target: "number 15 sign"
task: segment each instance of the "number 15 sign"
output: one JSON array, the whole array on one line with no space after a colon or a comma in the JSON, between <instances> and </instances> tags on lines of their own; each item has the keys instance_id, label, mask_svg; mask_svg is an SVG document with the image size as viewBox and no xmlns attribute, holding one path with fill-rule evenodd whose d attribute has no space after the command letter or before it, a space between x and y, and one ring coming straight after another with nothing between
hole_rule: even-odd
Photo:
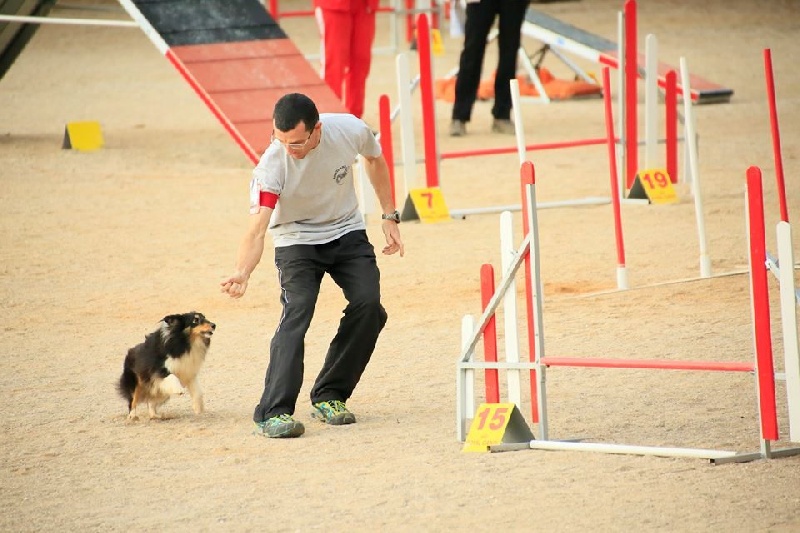
<instances>
[{"instance_id":1,"label":"number 15 sign","mask_svg":"<svg viewBox=\"0 0 800 533\"><path fill-rule=\"evenodd\" d=\"M463 452L487 452L492 445L503 443L515 443L530 442L534 438L523 417L514 403L483 403L478 408L467 435Z\"/></svg>"}]
</instances>

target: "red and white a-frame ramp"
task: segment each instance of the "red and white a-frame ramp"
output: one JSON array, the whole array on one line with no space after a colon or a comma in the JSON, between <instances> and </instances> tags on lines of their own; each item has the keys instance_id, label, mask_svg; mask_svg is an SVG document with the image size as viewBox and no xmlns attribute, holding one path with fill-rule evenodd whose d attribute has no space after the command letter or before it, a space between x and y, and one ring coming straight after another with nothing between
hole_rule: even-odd
<instances>
[{"instance_id":1,"label":"red and white a-frame ramp","mask_svg":"<svg viewBox=\"0 0 800 533\"><path fill-rule=\"evenodd\" d=\"M302 92L312 98L322 112L344 112L344 107L310 64L258 0L119 0L122 6L190 85L252 162L256 163L269 142L274 103L286 92Z\"/></svg>"}]
</instances>

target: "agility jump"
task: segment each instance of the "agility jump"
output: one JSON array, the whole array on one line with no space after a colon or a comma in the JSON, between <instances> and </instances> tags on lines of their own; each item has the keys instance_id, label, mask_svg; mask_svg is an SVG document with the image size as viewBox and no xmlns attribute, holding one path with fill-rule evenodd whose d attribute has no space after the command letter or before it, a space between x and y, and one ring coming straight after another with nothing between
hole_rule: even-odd
<instances>
[{"instance_id":1,"label":"agility jump","mask_svg":"<svg viewBox=\"0 0 800 533\"><path fill-rule=\"evenodd\" d=\"M747 179L751 289L755 352L755 362L727 362L583 358L546 356L544 350L544 335L542 309L538 225L536 218L535 174L533 164L527 161L520 167L525 200L524 219L527 233L511 264L505 269L497 289L486 302L486 308L476 325L469 315L462 322L462 350L457 366L457 394L456 417L458 440L464 441L467 421L473 414L472 390L474 371L479 368L487 371L487 399L498 399L497 369L505 369L512 375L522 370L531 370L531 402L535 420L538 424L538 440L516 445L497 445L492 451L526 448L558 450L573 450L675 457L690 457L707 459L714 463L741 462L800 454L800 448L772 450L772 442L779 440L775 394L775 376L772 359L771 334L769 319L769 300L765 266L763 201L760 170L755 167L748 168ZM762 450L752 453L741 453L732 451L668 447L634 446L615 444L554 441L549 439L545 371L550 366L609 368L692 370L755 373L760 419L759 435ZM526 293L529 299L528 328L532 361L474 362L473 355L481 336L493 335L494 313L507 295L517 273L523 262L526 266ZM790 411L800 399L789 396ZM509 394L519 394L512 389L519 381L514 377L514 386L509 382ZM516 340L515 330L506 334L506 339ZM489 357L496 359L496 350Z\"/></svg>"},{"instance_id":2,"label":"agility jump","mask_svg":"<svg viewBox=\"0 0 800 533\"><path fill-rule=\"evenodd\" d=\"M421 101L424 144L425 183L428 188L439 187L440 163L447 159L512 153L519 150L530 151L560 149L584 146L603 145L607 141L604 137L549 142L513 147L467 150L440 153L436 134L432 60L428 22L425 15L419 15L417 25L419 48L419 84ZM678 85L674 70L664 73L662 83L657 70L657 61L651 60L645 73L645 81L654 88L657 81L665 87L666 119L666 166L672 182L676 183L678 174L677 163L677 94L678 86L685 93L684 98L691 102L698 91L690 87L688 80L696 78L686 73L687 78ZM620 122L624 125L621 137L615 141L625 148L621 152L625 172L619 172L619 186L623 194L632 184L638 159L636 153L639 143L636 131L631 124L636 118L636 85L638 78L638 67L635 54L632 61L635 76L622 77ZM418 80L410 81L405 57L401 53L397 58L397 73L401 115L405 116L402 129L404 180L406 191L415 179L415 171L412 164L417 162L413 149L414 144L413 124L410 111L403 113L403 109L410 110L410 94ZM654 128L658 121L655 117L657 98L650 96L646 102L647 138L644 143L647 147L648 165L657 142ZM629 0L625 7L630 12L625 22L625 32L629 39L636 39L635 2ZM507 209L518 210L520 206L500 206L471 210L455 210L454 217L474 213L494 213ZM608 203L608 198L561 202L558 206ZM655 57L655 37L650 35L647 42L651 44L647 57ZM625 65L623 61L614 58L613 66L623 69ZM630 169L634 171L626 179L621 176ZM621 51L620 57L628 57ZM709 273L703 272L704 277Z\"/></svg>"},{"instance_id":3,"label":"agility jump","mask_svg":"<svg viewBox=\"0 0 800 533\"><path fill-rule=\"evenodd\" d=\"M519 152L577 147L583 146L604 145L607 141L603 137L526 145L501 148L472 150L444 153L440 153L436 136L431 44L430 31L427 18L424 14L417 17L417 25L419 66L419 85L422 111L425 177L426 188L439 188L439 165L442 160L478 156L504 154ZM414 140L412 116L410 109L411 91L415 84L409 77L407 60L402 54L397 57L397 73L400 98L400 115L405 117L402 127L403 160L405 188L407 191L416 177L412 164L416 163L416 157L413 152ZM520 206L501 206L473 209L461 209L451 210L451 215L456 218L461 218L469 214L484 213L496 213L508 209L520 209ZM609 198L589 198L557 202L552 205L540 205L539 208L548 207L559 207L567 205L592 205L609 203ZM517 121L518 134L521 121Z\"/></svg>"}]
</instances>

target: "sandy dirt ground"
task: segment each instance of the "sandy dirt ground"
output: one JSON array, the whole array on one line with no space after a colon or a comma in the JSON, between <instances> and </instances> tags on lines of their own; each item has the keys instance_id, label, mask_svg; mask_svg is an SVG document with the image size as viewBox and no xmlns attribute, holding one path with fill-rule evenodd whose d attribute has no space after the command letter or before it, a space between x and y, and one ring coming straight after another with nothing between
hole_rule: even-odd
<instances>
[{"instance_id":1,"label":"sandy dirt ground","mask_svg":"<svg viewBox=\"0 0 800 533\"><path fill-rule=\"evenodd\" d=\"M267 250L246 297L236 302L220 295L217 282L230 271L246 219L251 164L141 30L44 25L0 84L0 425L0 530L7 531L699 531L800 531L800 457L715 466L703 460L569 452L463 453L455 431L455 378L463 315L480 315L479 270L484 262L499 266L498 214L475 215L441 224L402 223L407 256L379 257L388 325L359 387L348 404L359 418L353 427L327 427L310 420L307 395L345 303L336 287L326 279L307 342L306 375L296 415L308 428L300 440L267 440L252 435L251 412L261 392L269 341L280 310L271 250ZM641 44L647 32L657 35L661 60L675 65L685 56L690 70L735 90L731 103L695 107L704 216L713 279L700 279L695 203L685 182L676 186L680 203L664 206L622 205L630 290L617 292L613 218L610 204L538 211L547 355L752 362L753 344L744 207L745 171L752 164L763 168L768 249L774 249L778 210L762 51L773 50L790 218L800 211L800 69L800 4L792 0L642 0L638 12ZM552 368L547 372L550 438L755 452L760 445L754 381L748 374ZM201 378L208 412L195 417L188 396L169 401L163 421L126 422L126 406L114 389L125 353L169 313L200 310L219 325ZM516 204L521 201L516 154L444 160L441 165L442 194L451 210ZM608 163L604 146L529 153L537 169L539 202L609 196ZM600 99L525 106L523 112L529 143L572 140L605 135ZM615 42L619 0L585 0L544 4L539 9ZM441 152L514 145L513 138L490 134L490 103L479 102L466 138L446 137L450 105L436 104ZM92 154L60 149L66 122L99 120L107 146ZM366 120L377 125L377 99L384 92L396 101L394 53L375 55ZM312 19L286 19L282 25L306 54L316 54L318 42ZM784 369L777 283L769 276L775 369ZM461 42L444 34L445 54L435 59L437 77L456 66ZM785 385L777 383L780 440L773 447L789 447ZM102 17L125 14L59 8L52 16ZM382 246L379 223L370 215L367 228L375 246ZM390 44L388 19L383 17L376 47ZM519 346L527 359L527 339L521 312ZM565 67L551 57L544 64L563 77ZM306 8L310 1L281 1L285 9ZM521 410L532 429L530 402L526 394ZM424 183L422 164L417 165L418 187ZM598 66L575 60L597 74ZM526 38L530 53L539 46Z\"/></svg>"}]
</instances>

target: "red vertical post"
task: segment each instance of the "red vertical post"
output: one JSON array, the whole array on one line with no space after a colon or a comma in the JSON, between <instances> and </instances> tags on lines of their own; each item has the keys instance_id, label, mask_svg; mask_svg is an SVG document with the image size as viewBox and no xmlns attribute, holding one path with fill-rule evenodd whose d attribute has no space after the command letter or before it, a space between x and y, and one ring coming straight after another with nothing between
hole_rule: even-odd
<instances>
[{"instance_id":1,"label":"red vertical post","mask_svg":"<svg viewBox=\"0 0 800 533\"><path fill-rule=\"evenodd\" d=\"M678 180L677 119L677 76L675 70L669 70L665 76L665 126L666 152L665 157L666 165L666 169L670 177L671 183L676 184Z\"/></svg>"},{"instance_id":2,"label":"red vertical post","mask_svg":"<svg viewBox=\"0 0 800 533\"><path fill-rule=\"evenodd\" d=\"M484 355L485 362L497 362L497 347L496 318L494 313L487 323L483 333ZM494 269L491 264L483 264L480 271L481 283L481 288L482 310L486 309L495 291ZM499 381L497 369L485 369L485 381L486 403L499 403Z\"/></svg>"},{"instance_id":3,"label":"red vertical post","mask_svg":"<svg viewBox=\"0 0 800 533\"><path fill-rule=\"evenodd\" d=\"M637 21L636 16L636 0L626 0L624 7L625 26L624 31L624 62L625 96L626 104L625 117L626 161L627 165L626 174L626 188L631 188L638 168L638 118L637 109L638 95L637 91L638 75Z\"/></svg>"},{"instance_id":4,"label":"red vertical post","mask_svg":"<svg viewBox=\"0 0 800 533\"><path fill-rule=\"evenodd\" d=\"M535 334L532 279L530 273L531 254L529 249L524 257L525 277L525 289L528 335L529 361L534 362L536 357ZM535 171L532 162L527 161L522 164L520 171L521 187L521 199L524 234L528 234L529 217L526 199L526 185L535 183ZM538 402L538 389L535 370L530 370L530 380L532 419L533 423L539 423Z\"/></svg>"},{"instance_id":5,"label":"red vertical post","mask_svg":"<svg viewBox=\"0 0 800 533\"><path fill-rule=\"evenodd\" d=\"M427 188L439 187L438 166L438 153L436 141L434 96L432 76L432 60L429 24L425 14L420 14L417 20L417 44L419 60L420 90L422 107L423 131L425 159L426 178Z\"/></svg>"},{"instance_id":6,"label":"red vertical post","mask_svg":"<svg viewBox=\"0 0 800 533\"><path fill-rule=\"evenodd\" d=\"M391 123L391 116L390 103L388 95L384 94L379 97L380 144L388 167L392 199L393 205L397 206L396 199L395 177Z\"/></svg>"},{"instance_id":7,"label":"red vertical post","mask_svg":"<svg viewBox=\"0 0 800 533\"><path fill-rule=\"evenodd\" d=\"M747 169L747 195L750 249L751 290L753 322L756 354L756 365L762 438L766 440L778 440L778 432L771 333L767 271L765 262L766 254L762 180L761 170L757 167L752 166Z\"/></svg>"},{"instance_id":8,"label":"red vertical post","mask_svg":"<svg viewBox=\"0 0 800 533\"><path fill-rule=\"evenodd\" d=\"M270 14L275 21L278 22L279 17L279 13L278 0L269 0L269 10Z\"/></svg>"},{"instance_id":9,"label":"red vertical post","mask_svg":"<svg viewBox=\"0 0 800 533\"><path fill-rule=\"evenodd\" d=\"M765 49L764 54L765 72L767 88L767 93L769 105L770 122L772 134L774 158L779 199L780 205L781 221L788 222L788 211L786 203L786 199L780 137L776 105L775 87L773 73L771 54L771 49Z\"/></svg>"},{"instance_id":10,"label":"red vertical post","mask_svg":"<svg viewBox=\"0 0 800 533\"><path fill-rule=\"evenodd\" d=\"M604 67L602 71L602 78L608 152L611 190L612 204L614 217L616 245L617 249L617 262L619 267L625 267L625 257L623 236L621 220L620 195L618 183L618 170L616 162L616 139L614 131L613 112L612 108L610 75L608 67Z\"/></svg>"}]
</instances>

